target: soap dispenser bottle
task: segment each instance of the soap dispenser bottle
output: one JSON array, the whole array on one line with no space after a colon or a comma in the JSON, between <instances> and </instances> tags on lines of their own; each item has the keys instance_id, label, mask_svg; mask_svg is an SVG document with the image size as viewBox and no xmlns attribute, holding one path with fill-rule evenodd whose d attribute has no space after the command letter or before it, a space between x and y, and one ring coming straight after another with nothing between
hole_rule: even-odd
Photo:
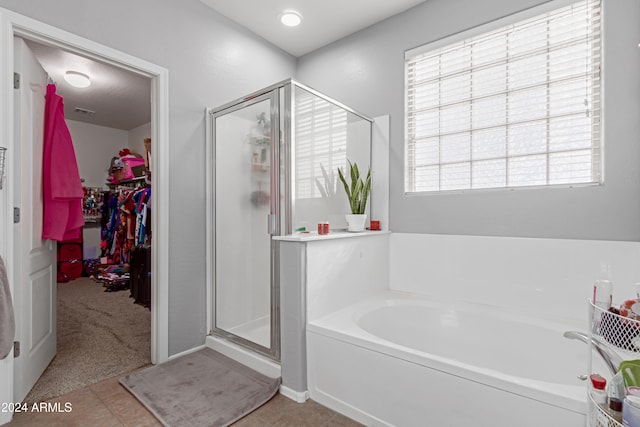
<instances>
[{"instance_id":1,"label":"soap dispenser bottle","mask_svg":"<svg viewBox=\"0 0 640 427\"><path fill-rule=\"evenodd\" d=\"M612 378L608 386L609 415L618 422L622 423L623 400L624 400L626 392L625 391L624 380L621 371L618 371Z\"/></svg>"},{"instance_id":2,"label":"soap dispenser bottle","mask_svg":"<svg viewBox=\"0 0 640 427\"><path fill-rule=\"evenodd\" d=\"M606 411L608 404L608 397L606 389L607 382L605 378L597 374L590 375L591 385L590 392L593 400L602 410Z\"/></svg>"},{"instance_id":3,"label":"soap dispenser bottle","mask_svg":"<svg viewBox=\"0 0 640 427\"><path fill-rule=\"evenodd\" d=\"M600 274L598 280L595 281L593 289L593 304L606 312L612 305L612 299L613 285L609 278L609 265L603 262L600 267Z\"/></svg>"}]
</instances>

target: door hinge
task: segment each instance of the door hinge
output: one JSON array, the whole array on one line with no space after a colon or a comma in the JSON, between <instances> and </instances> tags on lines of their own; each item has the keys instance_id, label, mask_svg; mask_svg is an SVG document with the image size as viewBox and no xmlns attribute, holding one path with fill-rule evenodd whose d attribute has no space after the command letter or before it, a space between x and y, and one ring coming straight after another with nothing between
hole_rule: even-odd
<instances>
[{"instance_id":1,"label":"door hinge","mask_svg":"<svg viewBox=\"0 0 640 427\"><path fill-rule=\"evenodd\" d=\"M20 342L18 341L14 341L14 358L16 358L20 356Z\"/></svg>"},{"instance_id":2,"label":"door hinge","mask_svg":"<svg viewBox=\"0 0 640 427\"><path fill-rule=\"evenodd\" d=\"M276 216L272 214L268 214L267 217L268 224L267 225L267 233L272 235L276 233L277 225L276 219L277 220Z\"/></svg>"},{"instance_id":3,"label":"door hinge","mask_svg":"<svg viewBox=\"0 0 640 427\"><path fill-rule=\"evenodd\" d=\"M13 216L13 223L15 224L20 223L20 208L18 207L14 207Z\"/></svg>"},{"instance_id":4,"label":"door hinge","mask_svg":"<svg viewBox=\"0 0 640 427\"><path fill-rule=\"evenodd\" d=\"M13 85L14 89L19 89L20 87L20 74L15 72L14 71L13 78Z\"/></svg>"}]
</instances>

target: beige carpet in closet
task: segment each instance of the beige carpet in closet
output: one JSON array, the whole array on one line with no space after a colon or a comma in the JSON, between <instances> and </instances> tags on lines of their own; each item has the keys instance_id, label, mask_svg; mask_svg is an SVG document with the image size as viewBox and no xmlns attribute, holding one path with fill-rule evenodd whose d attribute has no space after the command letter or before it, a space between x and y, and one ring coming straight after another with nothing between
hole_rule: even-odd
<instances>
[{"instance_id":1,"label":"beige carpet in closet","mask_svg":"<svg viewBox=\"0 0 640 427\"><path fill-rule=\"evenodd\" d=\"M125 374L139 367L150 364L150 331L151 313L149 309L133 303L133 299L129 297L129 291L104 292L103 285L85 277L66 283L59 283L57 287L57 355L25 399L27 403L44 401L87 386L108 378Z\"/></svg>"}]
</instances>

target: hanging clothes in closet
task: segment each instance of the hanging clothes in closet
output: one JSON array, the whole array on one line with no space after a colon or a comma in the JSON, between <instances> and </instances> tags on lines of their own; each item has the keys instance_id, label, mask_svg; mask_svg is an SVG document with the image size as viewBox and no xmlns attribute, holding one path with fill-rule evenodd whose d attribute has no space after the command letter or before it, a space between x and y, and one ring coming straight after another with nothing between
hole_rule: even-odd
<instances>
[{"instance_id":1,"label":"hanging clothes in closet","mask_svg":"<svg viewBox=\"0 0 640 427\"><path fill-rule=\"evenodd\" d=\"M56 93L56 88L55 84L48 84L46 92L43 155L43 226L42 239L60 241L76 239L80 237L84 223L82 202L84 196L76 158L71 136L64 117L64 102L62 97Z\"/></svg>"},{"instance_id":2,"label":"hanging clothes in closet","mask_svg":"<svg viewBox=\"0 0 640 427\"><path fill-rule=\"evenodd\" d=\"M108 223L103 230L102 255L108 257L111 262L115 264L129 263L132 250L136 245L145 243L149 237L148 219L149 215L151 192L151 188L146 187L138 189L119 188L105 197L105 203L109 210Z\"/></svg>"}]
</instances>

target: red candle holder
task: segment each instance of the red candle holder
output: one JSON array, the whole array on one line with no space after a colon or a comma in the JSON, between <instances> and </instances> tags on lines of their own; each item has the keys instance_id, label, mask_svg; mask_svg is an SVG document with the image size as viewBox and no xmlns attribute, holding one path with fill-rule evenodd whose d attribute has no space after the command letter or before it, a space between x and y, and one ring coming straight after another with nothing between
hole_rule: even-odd
<instances>
[{"instance_id":1,"label":"red candle holder","mask_svg":"<svg viewBox=\"0 0 640 427\"><path fill-rule=\"evenodd\" d=\"M330 227L328 222L324 222L326 223L318 223L318 235L324 235L329 234L330 230Z\"/></svg>"}]
</instances>

